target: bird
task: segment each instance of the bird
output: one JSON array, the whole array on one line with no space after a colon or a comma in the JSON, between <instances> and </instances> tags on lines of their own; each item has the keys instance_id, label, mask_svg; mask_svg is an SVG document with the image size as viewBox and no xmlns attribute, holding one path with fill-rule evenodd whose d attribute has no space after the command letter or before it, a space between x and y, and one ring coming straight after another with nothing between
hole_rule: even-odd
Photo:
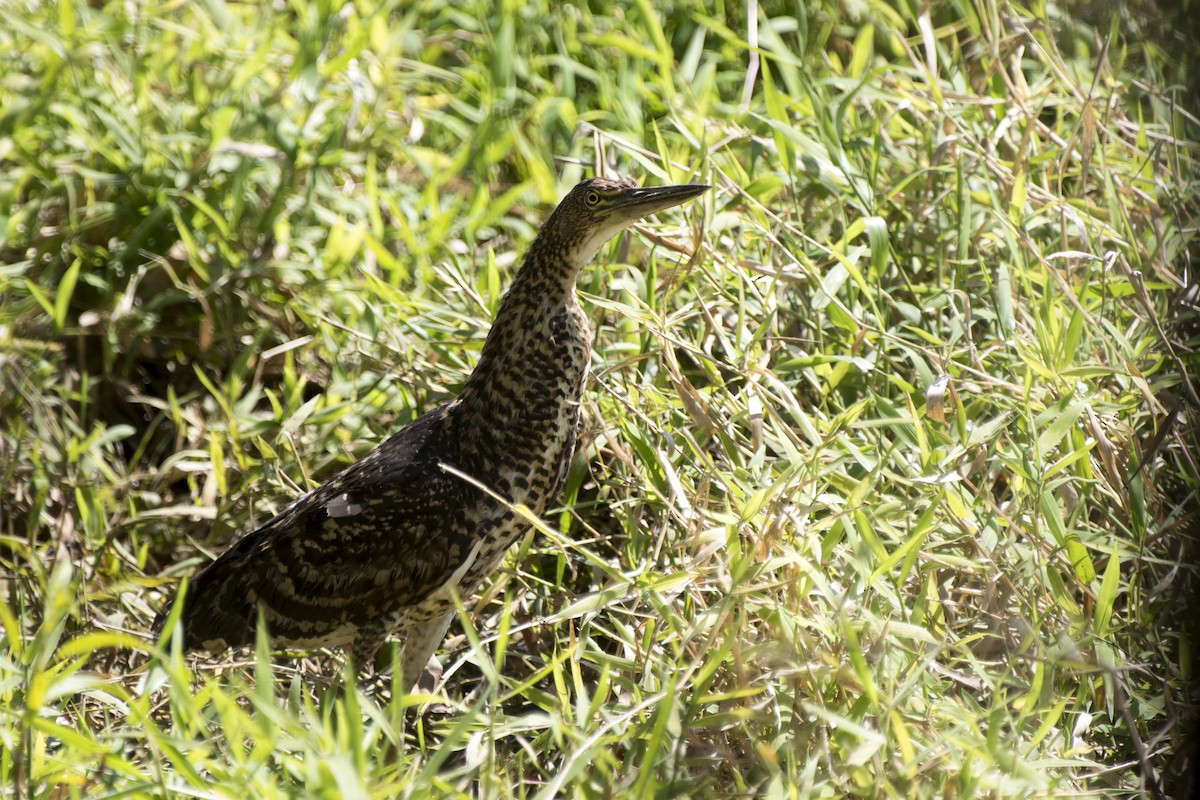
<instances>
[{"instance_id":1,"label":"bird","mask_svg":"<svg viewBox=\"0 0 1200 800\"><path fill-rule=\"evenodd\" d=\"M412 689L444 637L454 613L454 594L465 601L530 526L513 507L519 503L538 516L554 501L566 481L580 425L581 401L590 363L590 325L576 295L576 277L611 238L640 219L695 198L711 187L701 184L642 187L630 179L595 177L580 182L566 194L537 233L501 302L475 366L455 399L429 410L227 549L193 578L157 616L153 628L161 635L171 607L178 604L183 650L216 653L254 643L260 613L273 648L281 650L344 649L354 670L365 671L388 636L400 642L398 666L404 691Z\"/></svg>"}]
</instances>

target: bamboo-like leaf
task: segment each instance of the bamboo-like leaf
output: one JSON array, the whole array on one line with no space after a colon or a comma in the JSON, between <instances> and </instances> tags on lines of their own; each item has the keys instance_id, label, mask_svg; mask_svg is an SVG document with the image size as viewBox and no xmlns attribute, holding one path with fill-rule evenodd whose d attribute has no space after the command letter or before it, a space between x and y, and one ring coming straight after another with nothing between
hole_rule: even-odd
<instances>
[{"instance_id":1,"label":"bamboo-like leaf","mask_svg":"<svg viewBox=\"0 0 1200 800\"><path fill-rule=\"evenodd\" d=\"M76 257L66 271L56 290L54 297L53 318L56 331L61 331L65 325L69 307L83 263L81 259Z\"/></svg>"},{"instance_id":2,"label":"bamboo-like leaf","mask_svg":"<svg viewBox=\"0 0 1200 800\"><path fill-rule=\"evenodd\" d=\"M1119 586L1120 572L1120 554L1114 542L1096 599L1095 608L1093 614L1093 623L1097 636L1102 637L1106 636L1112 624L1114 604Z\"/></svg>"}]
</instances>

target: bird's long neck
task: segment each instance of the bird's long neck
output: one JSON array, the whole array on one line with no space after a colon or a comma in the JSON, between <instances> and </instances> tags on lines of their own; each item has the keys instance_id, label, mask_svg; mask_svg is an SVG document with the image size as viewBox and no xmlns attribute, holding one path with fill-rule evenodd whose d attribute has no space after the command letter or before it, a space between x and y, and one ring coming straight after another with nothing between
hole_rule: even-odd
<instances>
[{"instance_id":1,"label":"bird's long neck","mask_svg":"<svg viewBox=\"0 0 1200 800\"><path fill-rule=\"evenodd\" d=\"M514 454L540 438L542 447L575 434L573 429L590 353L588 324L575 296L575 279L581 265L572 261L567 248L543 231L530 248L524 262L504 298L485 343L479 361L455 404L458 430L462 432L464 451Z\"/></svg>"}]
</instances>

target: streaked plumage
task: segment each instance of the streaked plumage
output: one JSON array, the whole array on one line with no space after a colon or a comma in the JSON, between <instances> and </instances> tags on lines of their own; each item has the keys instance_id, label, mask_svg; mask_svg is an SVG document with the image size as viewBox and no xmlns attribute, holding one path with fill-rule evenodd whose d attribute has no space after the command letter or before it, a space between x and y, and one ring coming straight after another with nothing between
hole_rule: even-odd
<instances>
[{"instance_id":1,"label":"streaked plumage","mask_svg":"<svg viewBox=\"0 0 1200 800\"><path fill-rule=\"evenodd\" d=\"M499 563L508 547L528 528L496 496L541 514L562 488L573 452L589 358L590 328L574 294L577 273L613 235L636 220L699 195L707 186L638 188L635 183L596 178L580 183L565 197L539 233L504 298L476 366L458 398L421 416L364 457L297 501L209 564L189 585L181 617L185 648L215 651L253 643L260 605L274 645L294 649L347 646L356 666L363 669L389 634L407 643L402 656L404 686L411 687L444 634L452 614L451 586L465 599Z\"/></svg>"}]
</instances>

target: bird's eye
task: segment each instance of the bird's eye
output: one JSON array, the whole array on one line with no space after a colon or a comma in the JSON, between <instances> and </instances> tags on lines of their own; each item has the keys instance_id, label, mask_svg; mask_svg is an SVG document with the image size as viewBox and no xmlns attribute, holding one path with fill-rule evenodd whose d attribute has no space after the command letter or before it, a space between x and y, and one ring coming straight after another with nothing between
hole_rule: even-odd
<instances>
[{"instance_id":1,"label":"bird's eye","mask_svg":"<svg viewBox=\"0 0 1200 800\"><path fill-rule=\"evenodd\" d=\"M586 197L586 201L589 206L594 206L600 202L600 197L597 193L593 191L588 193Z\"/></svg>"}]
</instances>

